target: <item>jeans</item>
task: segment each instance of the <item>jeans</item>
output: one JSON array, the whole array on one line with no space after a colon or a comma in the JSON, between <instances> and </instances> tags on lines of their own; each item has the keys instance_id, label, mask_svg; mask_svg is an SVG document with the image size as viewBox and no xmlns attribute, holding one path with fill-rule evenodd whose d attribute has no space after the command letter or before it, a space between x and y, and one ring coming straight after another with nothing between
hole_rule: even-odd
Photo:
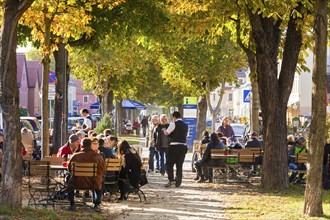
<instances>
[{"instance_id":1,"label":"jeans","mask_svg":"<svg viewBox=\"0 0 330 220\"><path fill-rule=\"evenodd\" d=\"M166 163L167 166L168 178L169 181L174 181L174 173L173 168L174 170L174 163L176 166L176 181L180 183L181 183L182 179L182 169L183 163L185 159L185 156L188 150L186 145L170 145L168 151L168 159Z\"/></svg>"},{"instance_id":2,"label":"jeans","mask_svg":"<svg viewBox=\"0 0 330 220\"><path fill-rule=\"evenodd\" d=\"M306 168L305 164L301 164L289 163L289 169L294 170L306 170ZM298 173L293 171L290 176L289 178L289 182L293 182L296 177ZM302 173L300 173L298 177L298 182L303 178L304 174Z\"/></svg>"},{"instance_id":3,"label":"jeans","mask_svg":"<svg viewBox=\"0 0 330 220\"><path fill-rule=\"evenodd\" d=\"M142 126L143 133L143 137L146 137L146 126Z\"/></svg>"},{"instance_id":4,"label":"jeans","mask_svg":"<svg viewBox=\"0 0 330 220\"><path fill-rule=\"evenodd\" d=\"M168 148L162 148L158 151L159 153L160 169L160 173L164 174L167 171L166 166L167 156L168 152Z\"/></svg>"},{"instance_id":5,"label":"jeans","mask_svg":"<svg viewBox=\"0 0 330 220\"><path fill-rule=\"evenodd\" d=\"M93 204L99 205L100 203L101 205L102 195L102 188L101 190L97 190L95 189L92 194L93 198ZM68 191L68 199L70 203L70 205L74 205L74 192L75 191L72 190Z\"/></svg>"},{"instance_id":6,"label":"jeans","mask_svg":"<svg viewBox=\"0 0 330 220\"><path fill-rule=\"evenodd\" d=\"M149 170L154 171L154 159L156 156L156 169L160 170L159 169L159 156L158 152L155 147L149 147Z\"/></svg>"}]
</instances>

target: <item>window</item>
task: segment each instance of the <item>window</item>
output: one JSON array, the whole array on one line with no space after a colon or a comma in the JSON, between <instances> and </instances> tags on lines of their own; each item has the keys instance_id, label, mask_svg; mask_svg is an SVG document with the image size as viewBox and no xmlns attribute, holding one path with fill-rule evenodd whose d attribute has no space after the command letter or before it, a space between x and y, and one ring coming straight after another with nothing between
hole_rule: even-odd
<instances>
[{"instance_id":1,"label":"window","mask_svg":"<svg viewBox=\"0 0 330 220\"><path fill-rule=\"evenodd\" d=\"M239 79L239 83L242 84L244 83L244 80L243 79Z\"/></svg>"},{"instance_id":2,"label":"window","mask_svg":"<svg viewBox=\"0 0 330 220\"><path fill-rule=\"evenodd\" d=\"M86 103L88 103L88 96L84 96L83 98L83 102Z\"/></svg>"},{"instance_id":3,"label":"window","mask_svg":"<svg viewBox=\"0 0 330 220\"><path fill-rule=\"evenodd\" d=\"M231 93L229 93L228 101L232 101L233 99L233 94Z\"/></svg>"},{"instance_id":4,"label":"window","mask_svg":"<svg viewBox=\"0 0 330 220\"><path fill-rule=\"evenodd\" d=\"M213 93L213 101L215 101L216 95L217 94Z\"/></svg>"}]
</instances>

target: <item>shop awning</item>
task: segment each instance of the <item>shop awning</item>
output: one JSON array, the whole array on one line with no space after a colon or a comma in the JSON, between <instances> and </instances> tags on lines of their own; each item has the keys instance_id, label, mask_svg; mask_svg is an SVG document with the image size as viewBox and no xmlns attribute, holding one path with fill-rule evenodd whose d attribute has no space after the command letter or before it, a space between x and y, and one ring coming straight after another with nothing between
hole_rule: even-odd
<instances>
[{"instance_id":1,"label":"shop awning","mask_svg":"<svg viewBox=\"0 0 330 220\"><path fill-rule=\"evenodd\" d=\"M146 108L146 106L140 103L133 100L128 99L124 99L122 102L122 108L125 109L130 109L145 110Z\"/></svg>"},{"instance_id":2,"label":"shop awning","mask_svg":"<svg viewBox=\"0 0 330 220\"><path fill-rule=\"evenodd\" d=\"M98 102L96 102L90 105L90 109L99 109L100 107L100 103Z\"/></svg>"}]
</instances>

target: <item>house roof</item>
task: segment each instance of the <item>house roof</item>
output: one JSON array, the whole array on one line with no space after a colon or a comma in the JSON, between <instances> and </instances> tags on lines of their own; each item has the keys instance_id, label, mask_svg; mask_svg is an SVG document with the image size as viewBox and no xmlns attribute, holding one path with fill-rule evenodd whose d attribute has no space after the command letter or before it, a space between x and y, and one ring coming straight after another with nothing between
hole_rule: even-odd
<instances>
[{"instance_id":1,"label":"house roof","mask_svg":"<svg viewBox=\"0 0 330 220\"><path fill-rule=\"evenodd\" d=\"M17 53L16 57L17 61L17 84L19 88L21 84L22 75L24 71L24 68L26 68L26 61L25 54L23 53Z\"/></svg>"},{"instance_id":2,"label":"house roof","mask_svg":"<svg viewBox=\"0 0 330 220\"><path fill-rule=\"evenodd\" d=\"M28 87L30 88L34 88L36 85L37 82L40 88L41 85L42 73L42 65L40 62L36 61L27 61L26 64L27 64L28 78ZM38 73L41 72L41 74Z\"/></svg>"},{"instance_id":3,"label":"house roof","mask_svg":"<svg viewBox=\"0 0 330 220\"><path fill-rule=\"evenodd\" d=\"M76 94L79 95L95 95L90 91L84 91L82 87L83 86L83 82L80 80L76 79L72 79L72 81L76 84L77 88L77 90Z\"/></svg>"}]
</instances>

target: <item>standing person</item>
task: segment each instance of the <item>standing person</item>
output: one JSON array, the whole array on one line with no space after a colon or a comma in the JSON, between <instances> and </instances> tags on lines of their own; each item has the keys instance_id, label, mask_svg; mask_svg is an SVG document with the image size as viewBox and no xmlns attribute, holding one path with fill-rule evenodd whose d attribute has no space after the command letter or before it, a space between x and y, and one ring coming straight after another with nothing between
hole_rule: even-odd
<instances>
[{"instance_id":1,"label":"standing person","mask_svg":"<svg viewBox=\"0 0 330 220\"><path fill-rule=\"evenodd\" d=\"M167 157L169 145L170 141L168 136L164 134L163 130L166 130L169 126L167 116L166 114L161 114L160 117L160 124L158 125L154 134L154 142L157 149L159 153L160 165L160 171L161 175L164 175L166 170L166 169L165 158L167 162Z\"/></svg>"},{"instance_id":2,"label":"standing person","mask_svg":"<svg viewBox=\"0 0 330 220\"><path fill-rule=\"evenodd\" d=\"M25 127L24 126L21 130L21 141L24 146L24 147L26 151L26 158L28 159L32 159L32 155L34 146L34 139L32 131Z\"/></svg>"},{"instance_id":3,"label":"standing person","mask_svg":"<svg viewBox=\"0 0 330 220\"><path fill-rule=\"evenodd\" d=\"M221 132L224 136L228 138L236 136L235 135L233 129L230 125L230 122L228 117L226 117L222 120L222 124L217 130L217 132Z\"/></svg>"},{"instance_id":4,"label":"standing person","mask_svg":"<svg viewBox=\"0 0 330 220\"><path fill-rule=\"evenodd\" d=\"M96 178L92 177L75 177L76 181L71 177L68 182L67 189L68 195L68 199L70 203L69 211L75 211L74 192L75 187L82 189L87 189L94 188L93 193L93 202L95 211L100 211L99 205L101 204L102 194L102 181L103 175L105 171L105 163L103 158L100 154L95 151L98 146L97 140L93 140L93 145L91 139L85 138L83 141L83 150L72 157L68 165L68 171L71 172L71 162L93 163L97 163L97 174Z\"/></svg>"},{"instance_id":5,"label":"standing person","mask_svg":"<svg viewBox=\"0 0 330 220\"><path fill-rule=\"evenodd\" d=\"M152 121L149 127L148 132L146 139L147 146L149 146L149 171L152 172L155 170L154 167L154 159L156 155L156 171L159 171L159 157L157 149L155 148L154 135L155 130L159 123L159 120L158 115L153 115L152 117Z\"/></svg>"},{"instance_id":6,"label":"standing person","mask_svg":"<svg viewBox=\"0 0 330 220\"><path fill-rule=\"evenodd\" d=\"M176 187L180 187L182 180L182 168L186 153L188 149L186 144L188 131L188 126L181 118L180 112L176 111L172 114L173 121L170 124L168 128L164 132L165 135L170 135L170 145L168 151L167 169L169 182L164 187L171 187L174 182ZM174 175L173 168L175 163L176 165L176 179L174 179Z\"/></svg>"},{"instance_id":7,"label":"standing person","mask_svg":"<svg viewBox=\"0 0 330 220\"><path fill-rule=\"evenodd\" d=\"M93 129L92 120L91 116L89 115L89 111L85 108L81 109L80 112L81 116L85 119L84 120L82 127L84 132L87 133L89 133L87 132Z\"/></svg>"},{"instance_id":8,"label":"standing person","mask_svg":"<svg viewBox=\"0 0 330 220\"><path fill-rule=\"evenodd\" d=\"M146 131L148 124L148 118L145 116L143 116L143 118L141 122L143 133L143 137L146 137Z\"/></svg>"}]
</instances>

